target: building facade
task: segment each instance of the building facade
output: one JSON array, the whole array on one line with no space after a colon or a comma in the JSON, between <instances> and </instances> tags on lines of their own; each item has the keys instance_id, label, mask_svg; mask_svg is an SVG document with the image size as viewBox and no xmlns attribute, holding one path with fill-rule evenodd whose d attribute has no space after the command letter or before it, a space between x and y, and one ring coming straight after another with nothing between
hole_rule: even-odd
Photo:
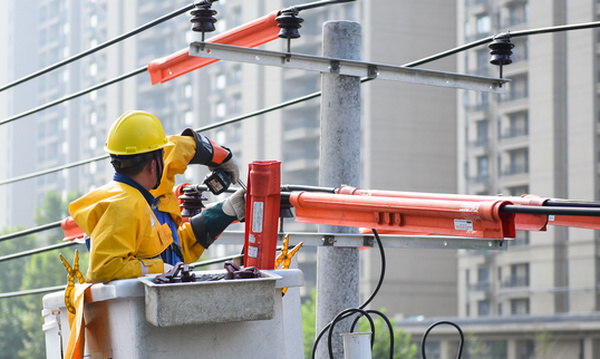
<instances>
[{"instance_id":1,"label":"building facade","mask_svg":"<svg viewBox=\"0 0 600 359\"><path fill-rule=\"evenodd\" d=\"M599 199L598 64L598 31L590 29L513 38L513 63L503 68L504 77L511 80L502 96L463 92L458 97L458 149L459 193L518 196L527 193L553 198L565 198L591 201ZM458 322L484 345L480 349L493 358L595 358L599 356L600 330L596 320L598 308L598 233L594 231L553 226L551 217L547 231L520 233L509 243L507 251L491 252L460 251L458 266ZM591 0L562 1L462 0L457 2L458 43L463 44L503 32L598 21L600 13L599 2ZM481 46L462 53L458 59L458 71L489 76L498 76L498 68L489 64L489 48ZM453 357L448 343L455 339L446 338L437 342L440 358Z\"/></svg>"}]
</instances>

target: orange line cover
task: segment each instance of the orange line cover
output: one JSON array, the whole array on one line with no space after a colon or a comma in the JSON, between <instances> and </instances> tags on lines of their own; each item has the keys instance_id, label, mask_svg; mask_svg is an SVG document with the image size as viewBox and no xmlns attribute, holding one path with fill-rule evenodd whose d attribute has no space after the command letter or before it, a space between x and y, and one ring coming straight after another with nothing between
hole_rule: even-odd
<instances>
[{"instance_id":1,"label":"orange line cover","mask_svg":"<svg viewBox=\"0 0 600 359\"><path fill-rule=\"evenodd\" d=\"M431 199L420 199L389 197L362 196L313 192L293 192L290 197L290 202L295 207L296 221L344 226L374 228L380 230L411 234L460 236L480 238L498 238L515 237L514 214L500 213L500 207L511 202L501 200L474 202Z\"/></svg>"},{"instance_id":2,"label":"orange line cover","mask_svg":"<svg viewBox=\"0 0 600 359\"><path fill-rule=\"evenodd\" d=\"M247 47L256 47L277 38L280 30L278 23L275 19L278 15L278 10L249 23L241 25L235 28L206 40L206 42L216 43ZM154 60L148 64L147 69L150 74L152 84L163 83L202 67L218 61L218 59L203 58L189 55L189 49L185 48L169 56L160 59Z\"/></svg>"}]
</instances>

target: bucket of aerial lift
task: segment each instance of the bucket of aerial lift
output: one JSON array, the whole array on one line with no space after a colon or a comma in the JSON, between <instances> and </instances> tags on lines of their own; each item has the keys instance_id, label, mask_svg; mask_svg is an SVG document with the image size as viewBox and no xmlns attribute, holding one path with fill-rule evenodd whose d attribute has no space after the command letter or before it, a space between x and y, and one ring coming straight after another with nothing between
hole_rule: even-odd
<instances>
[{"instance_id":1,"label":"bucket of aerial lift","mask_svg":"<svg viewBox=\"0 0 600 359\"><path fill-rule=\"evenodd\" d=\"M379 230L410 234L462 236L480 238L515 238L514 214L501 212L500 208L504 205L513 203L497 199L493 201L472 202L432 199L387 197L377 196L364 196L310 192L295 192L290 195L290 203L295 207L296 215L296 220L313 223L355 227L373 228Z\"/></svg>"}]
</instances>

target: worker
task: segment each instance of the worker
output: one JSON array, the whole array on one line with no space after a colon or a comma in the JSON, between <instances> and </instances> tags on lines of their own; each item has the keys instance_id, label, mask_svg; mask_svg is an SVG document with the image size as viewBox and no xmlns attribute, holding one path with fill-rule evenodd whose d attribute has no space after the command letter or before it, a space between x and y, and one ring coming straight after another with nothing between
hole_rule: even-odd
<instances>
[{"instance_id":1,"label":"worker","mask_svg":"<svg viewBox=\"0 0 600 359\"><path fill-rule=\"evenodd\" d=\"M201 213L190 218L189 223L183 223L178 202L173 190L176 174L183 174L189 164L207 165L212 170L219 168L225 171L235 185L239 177L239 170L230 150L218 145L191 129L185 129L180 136L166 137L161 123L154 115L141 111L130 111L122 115L111 127L104 149L109 153L115 173L111 182L88 193L70 204L69 211L74 220L90 238L90 260L86 280L90 282L102 282L142 276L151 273L163 273L166 268L179 262L189 263L197 260L227 226L235 220L243 220L245 213L245 191L239 190L225 200L205 209Z\"/></svg>"}]
</instances>

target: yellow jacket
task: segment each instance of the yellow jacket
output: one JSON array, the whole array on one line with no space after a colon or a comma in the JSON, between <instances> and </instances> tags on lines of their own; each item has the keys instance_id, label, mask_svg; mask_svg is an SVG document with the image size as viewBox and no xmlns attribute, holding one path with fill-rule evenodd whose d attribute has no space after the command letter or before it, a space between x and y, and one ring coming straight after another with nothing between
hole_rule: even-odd
<instances>
[{"instance_id":1,"label":"yellow jacket","mask_svg":"<svg viewBox=\"0 0 600 359\"><path fill-rule=\"evenodd\" d=\"M164 269L163 260L159 256L173 241L172 234L167 224L161 225L143 195L135 188L124 183L112 181L106 185L90 192L70 204L69 211L74 220L91 239L90 262L86 280L90 282L107 282L113 280L137 277L142 275L142 263L148 267L148 273L162 273ZM183 224L177 199L172 189L175 183L175 175L183 173L195 154L196 144L192 136L172 136L168 139L176 145L165 148L164 162L165 166L160 186L150 193L159 199L158 210L170 213L178 227L178 234L185 262L189 263L198 259L205 249L197 241L189 223Z\"/></svg>"}]
</instances>

